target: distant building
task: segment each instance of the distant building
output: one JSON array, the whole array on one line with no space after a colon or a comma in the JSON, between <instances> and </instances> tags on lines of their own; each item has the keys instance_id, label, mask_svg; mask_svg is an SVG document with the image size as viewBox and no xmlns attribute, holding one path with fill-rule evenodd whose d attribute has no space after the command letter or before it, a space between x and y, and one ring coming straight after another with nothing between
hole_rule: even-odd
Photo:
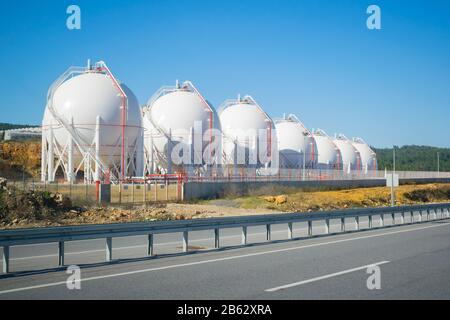
<instances>
[{"instance_id":1,"label":"distant building","mask_svg":"<svg viewBox=\"0 0 450 320\"><path fill-rule=\"evenodd\" d=\"M13 140L21 140L40 139L42 134L42 131L40 127L30 127L28 128L22 128L6 130L0 133L0 137L1 139L6 141Z\"/></svg>"}]
</instances>

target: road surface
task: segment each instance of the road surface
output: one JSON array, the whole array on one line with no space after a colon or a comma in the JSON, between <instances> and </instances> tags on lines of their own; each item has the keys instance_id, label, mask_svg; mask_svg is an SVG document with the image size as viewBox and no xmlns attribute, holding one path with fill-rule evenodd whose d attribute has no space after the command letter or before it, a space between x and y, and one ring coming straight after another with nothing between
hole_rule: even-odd
<instances>
[{"instance_id":1,"label":"road surface","mask_svg":"<svg viewBox=\"0 0 450 320\"><path fill-rule=\"evenodd\" d=\"M265 229L261 227L248 228L250 246L240 247L241 235L239 229L221 230L221 249L214 251L213 231L192 232L190 236L191 254L181 255L181 234L155 235L155 258L146 258L146 237L134 237L113 239L113 263L104 263L105 255L104 240L95 240L71 242L66 244L66 265L75 264L81 267L81 290L69 290L65 282L69 276L65 269L57 269L57 244L30 245L11 248L11 274L0 276L0 299L235 299L240 300L263 299L450 299L450 219L411 225L406 225L324 236L324 227L321 222L314 222L313 228L315 237L306 238L306 225L302 223L294 224L294 236L299 239L287 241L287 225L273 226L272 243L265 242ZM369 290L367 286L368 279L372 274L366 268L378 265L381 288ZM331 225L331 231L337 232L339 227L336 223ZM367 227L367 220L361 219L361 228ZM353 224L348 220L346 230L352 230ZM384 225L390 224L387 218Z\"/></svg>"}]
</instances>

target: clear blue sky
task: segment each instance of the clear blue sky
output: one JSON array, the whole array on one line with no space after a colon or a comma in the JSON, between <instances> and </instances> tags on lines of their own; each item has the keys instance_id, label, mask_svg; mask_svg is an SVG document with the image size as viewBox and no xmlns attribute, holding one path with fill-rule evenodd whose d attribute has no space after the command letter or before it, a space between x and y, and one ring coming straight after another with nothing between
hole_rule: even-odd
<instances>
[{"instance_id":1,"label":"clear blue sky","mask_svg":"<svg viewBox=\"0 0 450 320\"><path fill-rule=\"evenodd\" d=\"M204 95L217 107L223 100L234 97L239 93L253 95L272 117L294 112L311 128L324 128L330 135L340 131L348 136L361 136L376 147L410 144L419 144L450 147L450 0L401 1L315 0L272 1L254 0L126 1L122 0L24 1L1 1L0 16L0 81L2 98L0 104L0 122L40 124L48 86L70 65L85 65L87 59L106 61L116 76L133 90L142 105L162 85L174 83L176 79L193 81ZM382 12L382 30L372 31L366 28L366 8L371 4L380 5ZM66 9L72 3L81 7L82 30L69 31L66 27Z\"/></svg>"}]
</instances>

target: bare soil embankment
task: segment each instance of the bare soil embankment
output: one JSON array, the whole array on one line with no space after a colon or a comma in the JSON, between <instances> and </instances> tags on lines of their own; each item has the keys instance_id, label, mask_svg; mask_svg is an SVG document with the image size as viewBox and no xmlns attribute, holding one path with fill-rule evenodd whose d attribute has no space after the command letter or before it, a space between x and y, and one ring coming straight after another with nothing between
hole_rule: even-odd
<instances>
[{"instance_id":1,"label":"bare soil embankment","mask_svg":"<svg viewBox=\"0 0 450 320\"><path fill-rule=\"evenodd\" d=\"M310 191L292 192L288 194L277 194L241 197L231 197L217 200L201 201L194 203L178 203L156 204L126 208L100 208L77 207L73 206L70 199L60 194L37 191L23 191L7 186L3 182L0 186L0 229L88 224L116 223L146 221L177 220L231 216L254 215L258 214L292 212L307 212L349 208L390 206L390 189L385 187L356 189L332 191ZM428 184L424 185L404 185L396 189L396 205L419 204L450 201L450 184Z\"/></svg>"}]
</instances>

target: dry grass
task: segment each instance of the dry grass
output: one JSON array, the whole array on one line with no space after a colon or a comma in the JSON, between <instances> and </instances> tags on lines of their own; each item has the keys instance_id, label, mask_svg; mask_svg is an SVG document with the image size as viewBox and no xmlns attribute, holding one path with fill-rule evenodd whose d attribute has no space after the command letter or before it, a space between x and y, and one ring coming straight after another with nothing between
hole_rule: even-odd
<instances>
[{"instance_id":1,"label":"dry grass","mask_svg":"<svg viewBox=\"0 0 450 320\"><path fill-rule=\"evenodd\" d=\"M391 197L391 193L390 188L384 187L377 187L373 188L365 188L329 191L312 191L296 192L287 194L287 202L277 205L275 203L267 201L268 196L251 196L228 199L229 206L238 207L249 209L268 209L286 212L306 212L349 208L385 206L390 205ZM424 185L404 185L396 188L396 205L403 205L434 202L442 202L450 200L450 184L428 184ZM213 204L218 201L216 200L202 202L206 204ZM281 194L271 194L272 197Z\"/></svg>"}]
</instances>

